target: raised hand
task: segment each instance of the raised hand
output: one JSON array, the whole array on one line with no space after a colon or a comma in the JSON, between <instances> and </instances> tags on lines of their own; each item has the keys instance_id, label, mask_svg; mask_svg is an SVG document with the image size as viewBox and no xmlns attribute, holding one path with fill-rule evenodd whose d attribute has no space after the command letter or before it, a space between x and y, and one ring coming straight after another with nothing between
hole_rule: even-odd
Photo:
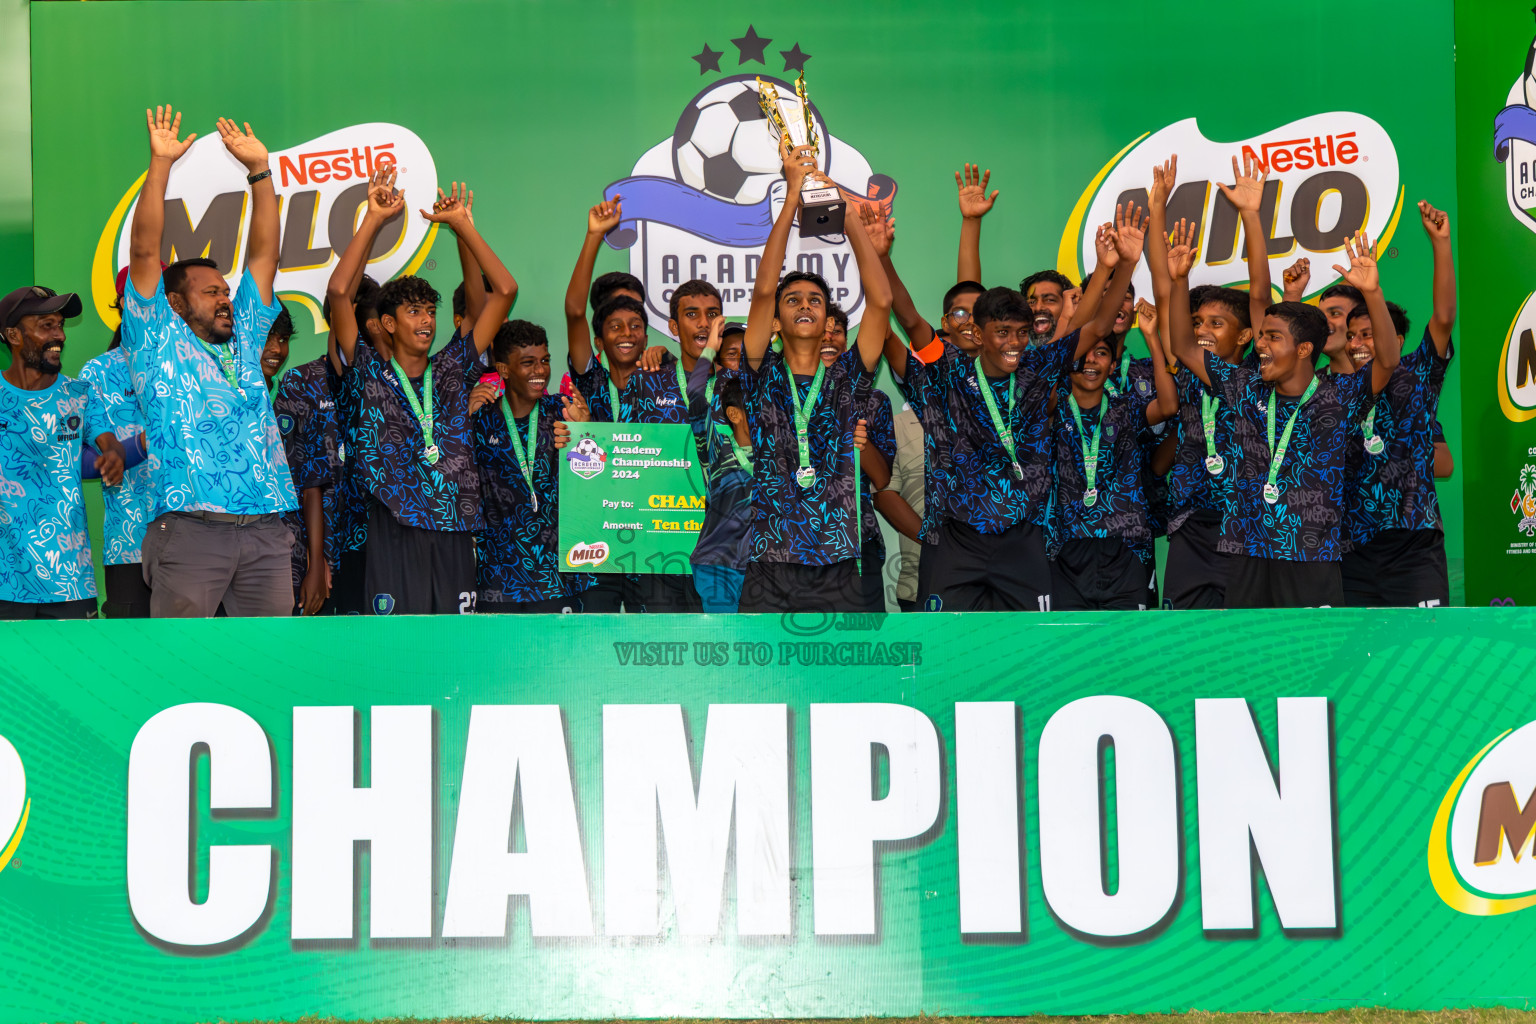
<instances>
[{"instance_id":1,"label":"raised hand","mask_svg":"<svg viewBox=\"0 0 1536 1024\"><path fill-rule=\"evenodd\" d=\"M1343 249L1350 261L1348 270L1337 264L1333 264L1333 269L1338 272L1344 281L1365 293L1379 290L1379 275L1375 250L1364 231L1360 231L1353 239L1346 239Z\"/></svg>"},{"instance_id":2,"label":"raised hand","mask_svg":"<svg viewBox=\"0 0 1536 1024\"><path fill-rule=\"evenodd\" d=\"M982 171L978 165L966 164L963 172L956 172L956 179L958 190L958 202L963 219L980 219L990 211L1000 191L994 189L989 197L986 190L990 177L990 170Z\"/></svg>"},{"instance_id":3,"label":"raised hand","mask_svg":"<svg viewBox=\"0 0 1536 1024\"><path fill-rule=\"evenodd\" d=\"M1149 339L1156 336L1158 314L1156 306L1145 298L1137 299L1135 307L1136 319L1136 324Z\"/></svg>"},{"instance_id":4,"label":"raised hand","mask_svg":"<svg viewBox=\"0 0 1536 1024\"><path fill-rule=\"evenodd\" d=\"M1168 258L1170 275L1174 280L1187 279L1192 270L1199 243L1199 232L1195 223L1181 218L1170 232Z\"/></svg>"},{"instance_id":5,"label":"raised hand","mask_svg":"<svg viewBox=\"0 0 1536 1024\"><path fill-rule=\"evenodd\" d=\"M1108 269L1112 269L1119 264L1119 255L1115 248L1115 231L1112 223L1106 222L1095 231L1095 248L1098 264Z\"/></svg>"},{"instance_id":6,"label":"raised hand","mask_svg":"<svg viewBox=\"0 0 1536 1024\"><path fill-rule=\"evenodd\" d=\"M419 211L423 217L430 222L447 224L450 228L464 224L473 225L463 200L468 193L467 185L462 187L459 182L453 182L451 193L445 194L441 188L438 189L438 198L433 204L431 213L425 210Z\"/></svg>"},{"instance_id":7,"label":"raised hand","mask_svg":"<svg viewBox=\"0 0 1536 1024\"><path fill-rule=\"evenodd\" d=\"M1421 223L1432 241L1443 241L1448 242L1450 230L1448 216L1445 212L1434 207L1426 201L1421 200L1417 205L1421 216Z\"/></svg>"},{"instance_id":8,"label":"raised hand","mask_svg":"<svg viewBox=\"0 0 1536 1024\"><path fill-rule=\"evenodd\" d=\"M591 207L588 216L588 235L605 235L618 226L622 218L621 196L616 194L612 200L606 200Z\"/></svg>"},{"instance_id":9,"label":"raised hand","mask_svg":"<svg viewBox=\"0 0 1536 1024\"><path fill-rule=\"evenodd\" d=\"M796 197L802 188L805 178L816 169L815 152L809 146L790 147L789 139L780 136L780 152L783 163L783 174L790 193Z\"/></svg>"},{"instance_id":10,"label":"raised hand","mask_svg":"<svg viewBox=\"0 0 1536 1024\"><path fill-rule=\"evenodd\" d=\"M857 206L860 218L877 256L884 257L889 253L894 240L894 219L885 215L883 208L875 203L859 203Z\"/></svg>"},{"instance_id":11,"label":"raised hand","mask_svg":"<svg viewBox=\"0 0 1536 1024\"><path fill-rule=\"evenodd\" d=\"M246 169L249 175L266 169L268 164L268 150L254 135L248 122L244 124L243 132L239 124L221 116L216 123L222 141L228 150Z\"/></svg>"},{"instance_id":12,"label":"raised hand","mask_svg":"<svg viewBox=\"0 0 1536 1024\"><path fill-rule=\"evenodd\" d=\"M1236 154L1231 158L1235 184L1230 187L1217 181L1218 188L1239 212L1258 212L1260 208L1268 172L1264 166L1245 152L1243 163L1243 170L1239 171Z\"/></svg>"},{"instance_id":13,"label":"raised hand","mask_svg":"<svg viewBox=\"0 0 1536 1024\"><path fill-rule=\"evenodd\" d=\"M369 213L387 221L400 214L404 208L404 194L394 187L397 176L397 172L393 164L376 170L370 180L367 200Z\"/></svg>"},{"instance_id":14,"label":"raised hand","mask_svg":"<svg viewBox=\"0 0 1536 1024\"><path fill-rule=\"evenodd\" d=\"M591 422L591 414L590 409L581 393L573 390L572 395L561 395L563 419L567 422Z\"/></svg>"},{"instance_id":15,"label":"raised hand","mask_svg":"<svg viewBox=\"0 0 1536 1024\"><path fill-rule=\"evenodd\" d=\"M1117 204L1115 226L1115 249L1120 259L1129 261L1134 264L1140 257L1144 246L1146 217L1142 207L1128 203L1123 205Z\"/></svg>"},{"instance_id":16,"label":"raised hand","mask_svg":"<svg viewBox=\"0 0 1536 1024\"><path fill-rule=\"evenodd\" d=\"M667 350L660 346L648 346L642 353L637 363L638 369L647 372L655 372L661 369L663 362L663 358Z\"/></svg>"},{"instance_id":17,"label":"raised hand","mask_svg":"<svg viewBox=\"0 0 1536 1024\"><path fill-rule=\"evenodd\" d=\"M1070 324L1073 320L1083 295L1082 288L1073 286L1065 291L1062 298L1062 311L1058 320L1058 324Z\"/></svg>"},{"instance_id":18,"label":"raised hand","mask_svg":"<svg viewBox=\"0 0 1536 1024\"><path fill-rule=\"evenodd\" d=\"M487 381L478 384L472 389L469 400L469 411L471 415L487 404L495 402L499 398L502 388L497 381Z\"/></svg>"},{"instance_id":19,"label":"raised hand","mask_svg":"<svg viewBox=\"0 0 1536 1024\"><path fill-rule=\"evenodd\" d=\"M163 158L173 162L183 155L197 137L197 133L192 133L184 140L178 141L181 116L179 112L174 112L170 105L156 107L153 111L146 109L146 117L152 158Z\"/></svg>"},{"instance_id":20,"label":"raised hand","mask_svg":"<svg viewBox=\"0 0 1536 1024\"><path fill-rule=\"evenodd\" d=\"M1301 257L1289 267L1284 270L1282 278L1282 301L1300 301L1305 294L1307 286L1310 280L1310 263L1308 258Z\"/></svg>"},{"instance_id":21,"label":"raised hand","mask_svg":"<svg viewBox=\"0 0 1536 1024\"><path fill-rule=\"evenodd\" d=\"M1175 154L1161 165L1153 165L1153 184L1149 194L1150 208L1155 209L1165 208L1174 188L1177 175L1177 155Z\"/></svg>"}]
</instances>

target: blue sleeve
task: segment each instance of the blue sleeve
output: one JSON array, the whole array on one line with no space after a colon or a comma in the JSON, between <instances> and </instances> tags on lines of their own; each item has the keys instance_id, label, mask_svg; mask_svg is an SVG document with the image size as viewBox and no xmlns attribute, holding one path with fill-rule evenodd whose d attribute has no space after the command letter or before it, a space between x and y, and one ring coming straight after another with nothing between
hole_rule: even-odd
<instances>
[{"instance_id":1,"label":"blue sleeve","mask_svg":"<svg viewBox=\"0 0 1536 1024\"><path fill-rule=\"evenodd\" d=\"M1203 350L1206 371L1210 382L1206 390L1231 407L1235 407L1241 403L1241 393L1246 382L1248 374L1243 367L1230 365L1208 350Z\"/></svg>"},{"instance_id":2,"label":"blue sleeve","mask_svg":"<svg viewBox=\"0 0 1536 1024\"><path fill-rule=\"evenodd\" d=\"M611 422L616 419L616 410L612 410L608 389L609 377L606 369L597 358L594 350L594 355L588 367L580 371L568 360L573 385L586 401L590 410L594 421Z\"/></svg>"},{"instance_id":3,"label":"blue sleeve","mask_svg":"<svg viewBox=\"0 0 1536 1024\"><path fill-rule=\"evenodd\" d=\"M118 423L98 388L92 382L84 382L86 393L86 399L84 411L85 430L84 437L86 441L93 443L101 434L110 433L117 437L120 430L125 430L127 425Z\"/></svg>"},{"instance_id":4,"label":"blue sleeve","mask_svg":"<svg viewBox=\"0 0 1536 1024\"><path fill-rule=\"evenodd\" d=\"M261 301L258 288L248 268L242 275L232 300L235 337L238 342L239 357L242 363L255 367L259 374L261 355L273 323L283 309L274 287L272 303L268 304Z\"/></svg>"},{"instance_id":5,"label":"blue sleeve","mask_svg":"<svg viewBox=\"0 0 1536 1024\"><path fill-rule=\"evenodd\" d=\"M317 414L316 397L295 368L283 376L273 404L295 488L299 490L312 487L325 487L333 481L324 442L324 420Z\"/></svg>"},{"instance_id":6,"label":"blue sleeve","mask_svg":"<svg viewBox=\"0 0 1536 1024\"><path fill-rule=\"evenodd\" d=\"M1337 398L1348 421L1352 423L1361 423L1375 406L1377 397L1372 388L1372 375L1374 360L1361 365L1353 374L1331 374L1326 378L1336 382ZM1394 387L1390 379L1384 391L1390 395Z\"/></svg>"},{"instance_id":7,"label":"blue sleeve","mask_svg":"<svg viewBox=\"0 0 1536 1024\"><path fill-rule=\"evenodd\" d=\"M886 459L888 464L893 464L896 456L896 440L894 432L894 422L890 399L883 391L876 390L872 393L867 405L867 430L869 438Z\"/></svg>"},{"instance_id":8,"label":"blue sleeve","mask_svg":"<svg viewBox=\"0 0 1536 1024\"><path fill-rule=\"evenodd\" d=\"M1021 367L1027 366L1040 376L1051 379L1066 377L1075 361L1081 330L1077 329L1062 337L1045 345L1026 349L1021 357Z\"/></svg>"}]
</instances>

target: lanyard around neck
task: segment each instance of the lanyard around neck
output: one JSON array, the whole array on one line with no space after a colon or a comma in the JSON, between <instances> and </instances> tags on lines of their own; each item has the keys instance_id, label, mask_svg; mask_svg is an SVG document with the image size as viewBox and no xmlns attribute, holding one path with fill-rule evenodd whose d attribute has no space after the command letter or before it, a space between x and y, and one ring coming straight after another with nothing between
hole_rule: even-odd
<instances>
[{"instance_id":1,"label":"lanyard around neck","mask_svg":"<svg viewBox=\"0 0 1536 1024\"><path fill-rule=\"evenodd\" d=\"M1080 442L1084 469L1085 490L1083 494L1082 503L1085 507L1093 507L1097 502L1096 474L1098 463L1104 422L1107 417L1107 411L1101 398L1099 419L1092 432L1091 437L1084 427L1079 405L1074 396L1069 393L1068 398L1070 410L1076 426Z\"/></svg>"},{"instance_id":2,"label":"lanyard around neck","mask_svg":"<svg viewBox=\"0 0 1536 1024\"><path fill-rule=\"evenodd\" d=\"M815 484L816 474L810 463L809 425L821 392L825 374L825 364L818 359L817 366L803 402L800 396L798 381L786 362L785 368L793 409L794 425L798 450L799 467L794 475L799 487L808 488Z\"/></svg>"},{"instance_id":3,"label":"lanyard around neck","mask_svg":"<svg viewBox=\"0 0 1536 1024\"><path fill-rule=\"evenodd\" d=\"M538 512L538 495L531 469L531 455L535 450L536 435L539 409L537 401L528 418L526 446L518 432L508 399L504 394L499 405L508 430L516 461L532 496L532 511Z\"/></svg>"},{"instance_id":4,"label":"lanyard around neck","mask_svg":"<svg viewBox=\"0 0 1536 1024\"><path fill-rule=\"evenodd\" d=\"M1287 420L1277 446L1276 437L1276 416L1277 392L1272 389L1269 397L1267 417L1267 436L1271 453L1271 458L1267 482L1263 488L1263 498L1272 505L1279 500L1278 478L1296 421L1302 408L1317 390L1319 379L1315 375Z\"/></svg>"},{"instance_id":5,"label":"lanyard around neck","mask_svg":"<svg viewBox=\"0 0 1536 1024\"><path fill-rule=\"evenodd\" d=\"M429 465L437 463L440 454L433 437L434 415L434 401L432 364L428 361L423 377L423 387L424 399L418 399L414 387L396 359L392 358L390 362L410 409L420 427L424 441L423 457Z\"/></svg>"},{"instance_id":6,"label":"lanyard around neck","mask_svg":"<svg viewBox=\"0 0 1536 1024\"><path fill-rule=\"evenodd\" d=\"M978 360L975 365L978 389L981 394L990 419L998 435L1001 444L1010 462L1010 471L1014 481L1022 481L1023 475L1016 453L1016 445L1011 427L1014 417L1017 398L1017 389L1015 385L1016 374L1009 374L1007 380L1009 398L1008 421L1004 421L991 390L990 380L986 377Z\"/></svg>"}]
</instances>

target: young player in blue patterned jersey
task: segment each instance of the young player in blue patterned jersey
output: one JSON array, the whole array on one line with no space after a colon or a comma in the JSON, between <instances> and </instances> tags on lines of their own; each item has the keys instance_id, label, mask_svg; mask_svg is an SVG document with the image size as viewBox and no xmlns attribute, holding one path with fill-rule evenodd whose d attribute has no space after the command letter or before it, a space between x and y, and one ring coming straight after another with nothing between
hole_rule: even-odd
<instances>
[{"instance_id":1,"label":"young player in blue patterned jersey","mask_svg":"<svg viewBox=\"0 0 1536 1024\"><path fill-rule=\"evenodd\" d=\"M106 618L146 618L150 616L150 591L145 581L140 551L149 522L153 498L149 463L142 462L125 470L120 486L103 488L103 577L106 591L101 611ZM83 364L79 378L93 385L107 405L112 419L119 427L118 438L125 443L144 434L144 420L121 344L121 327L119 323L106 352ZM118 310L122 304L122 293L128 271L125 267L118 275Z\"/></svg>"},{"instance_id":2,"label":"young player in blue patterned jersey","mask_svg":"<svg viewBox=\"0 0 1536 1024\"><path fill-rule=\"evenodd\" d=\"M287 520L294 533L292 576L296 610L305 616L333 612L332 585L339 576L342 541L339 518L339 499L344 467L336 395L343 384L327 355L293 368L281 377L272 400L300 501L300 512L288 514Z\"/></svg>"},{"instance_id":3,"label":"young player in blue patterned jersey","mask_svg":"<svg viewBox=\"0 0 1536 1024\"><path fill-rule=\"evenodd\" d=\"M10 365L0 376L0 619L95 618L97 593L81 483L82 443L93 443L101 454L94 461L108 491L120 484L126 455L115 433L126 425L115 423L94 384L60 375L65 319L81 315L81 300L73 293L59 295L44 287L21 288L0 299L0 332L10 353Z\"/></svg>"},{"instance_id":4,"label":"young player in blue patterned jersey","mask_svg":"<svg viewBox=\"0 0 1536 1024\"><path fill-rule=\"evenodd\" d=\"M1353 375L1317 375L1314 364L1328 337L1327 318L1314 307L1289 301L1270 305L1255 345L1258 366L1232 366L1198 345L1180 325L1189 321L1188 291L1176 280L1171 303L1173 353L1223 402L1238 414L1232 482L1223 521L1223 544L1237 545L1226 591L1226 608L1336 606L1344 600L1340 564L1345 546L1342 523L1345 500L1344 458L1349 434L1363 421L1399 362L1396 341L1379 342L1375 360ZM1363 235L1344 244L1350 268L1335 267L1347 283L1363 292L1375 322L1390 325L1372 248Z\"/></svg>"},{"instance_id":5,"label":"young player in blue patterned jersey","mask_svg":"<svg viewBox=\"0 0 1536 1024\"><path fill-rule=\"evenodd\" d=\"M1437 410L1440 393L1454 351L1451 338L1456 312L1456 286L1447 214L1422 201L1418 209L1434 255L1433 311L1419 346L1401 360L1360 429L1350 435L1347 466L1352 489L1346 507L1345 532L1352 546L1342 560L1345 604L1360 607L1416 606L1437 607L1450 604L1443 526L1435 486ZM1375 320L1363 304L1346 316L1346 349L1352 368L1366 365L1376 352ZM1386 304L1399 348L1410 328L1406 313L1393 303Z\"/></svg>"},{"instance_id":6,"label":"young player in blue patterned jersey","mask_svg":"<svg viewBox=\"0 0 1536 1024\"><path fill-rule=\"evenodd\" d=\"M471 399L484 526L477 538L478 613L557 613L582 611L582 595L596 583L593 575L563 572L558 542L557 451L570 436L565 422L587 418L586 406L569 398L545 393L552 368L545 329L522 319L502 324L493 341L492 362L503 383L500 396L489 384L478 385Z\"/></svg>"},{"instance_id":7,"label":"young player in blue patterned jersey","mask_svg":"<svg viewBox=\"0 0 1536 1024\"><path fill-rule=\"evenodd\" d=\"M1051 610L1138 610L1147 607L1150 576L1154 573L1153 536L1146 489L1147 447L1141 440L1145 428L1176 415L1177 401L1173 381L1162 359L1151 361L1153 384L1140 377L1115 391L1111 382L1116 367L1115 338L1099 338L1066 377L1058 393L1054 417L1055 470L1052 509Z\"/></svg>"},{"instance_id":8,"label":"young player in blue patterned jersey","mask_svg":"<svg viewBox=\"0 0 1536 1024\"><path fill-rule=\"evenodd\" d=\"M791 148L781 139L785 197L766 242L752 294L741 375L750 397L754 459L752 553L743 584L740 610L762 612L859 610L864 602L859 580L859 502L855 439L865 393L873 384L891 308L891 286L859 217L847 216L846 234L857 263L865 305L855 346L826 367L821 358L831 297L825 281L817 275L793 271L779 279L776 270L784 264L788 235L799 211L801 186L809 174L822 180L809 147ZM769 348L775 333L782 339L782 352Z\"/></svg>"},{"instance_id":9,"label":"young player in blue patterned jersey","mask_svg":"<svg viewBox=\"0 0 1536 1024\"><path fill-rule=\"evenodd\" d=\"M179 139L180 115L163 106L147 113L151 158L130 230L128 283L124 291L122 344L145 417L155 501L141 554L154 617L212 617L221 606L230 617L291 613L290 535L280 516L298 506L259 359L272 323L281 309L272 290L279 257L279 213L266 148L248 129L221 118L217 129L229 153L245 167L251 191L252 214L245 266L233 295L219 267L209 258L183 259L162 271L165 189L172 166L194 138Z\"/></svg>"},{"instance_id":10,"label":"young player in blue patterned jersey","mask_svg":"<svg viewBox=\"0 0 1536 1024\"><path fill-rule=\"evenodd\" d=\"M1096 310L1084 303L1078 314L1088 322L1043 345L1029 344L1036 319L1021 293L995 287L977 299L973 312L981 348L973 359L946 343L940 352L911 352L892 334L884 347L896 381L928 430L941 434L934 450L945 453L943 494L928 496L926 514L938 527L921 560L930 610L1047 610L1050 606L1050 576L1045 533L1051 489L1053 452L1047 408L1053 391L1070 366L1108 332L1141 253L1143 240L1141 209L1120 208L1115 225L1100 227L1100 233L1114 232L1112 277Z\"/></svg>"},{"instance_id":11,"label":"young player in blue patterned jersey","mask_svg":"<svg viewBox=\"0 0 1536 1024\"><path fill-rule=\"evenodd\" d=\"M588 213L588 230L567 290L565 305L569 362L573 384L583 397L595 422L690 423L687 374L698 354L690 352L687 366L667 352L653 358L654 373L640 368L647 346L645 304L625 294L612 291L597 308L589 326L585 308L595 256L604 235L621 222L621 203L617 198L594 205ZM587 599L588 611L683 612L702 610L689 565L685 562L677 565L656 565L652 572L630 575L604 574ZM692 290L705 307L719 310L718 294L708 285L709 291ZM606 365L596 357L593 348L594 329L607 360ZM674 317L682 314L677 297L673 297ZM689 326L690 346L696 325Z\"/></svg>"},{"instance_id":12,"label":"young player in blue patterned jersey","mask_svg":"<svg viewBox=\"0 0 1536 1024\"><path fill-rule=\"evenodd\" d=\"M713 421L708 439L708 494L704 521L691 559L697 588L705 613L726 613L738 611L742 584L751 555L751 535L754 462L746 392L739 375L732 371L721 374L711 403ZM719 338L722 353L729 344L738 347L746 329L736 324Z\"/></svg>"},{"instance_id":13,"label":"young player in blue patterned jersey","mask_svg":"<svg viewBox=\"0 0 1536 1024\"><path fill-rule=\"evenodd\" d=\"M344 380L356 413L348 454L370 495L363 591L373 614L470 613L476 602L474 533L483 526L468 398L481 370L481 359L506 316L517 291L517 283L474 226L456 183L450 196L440 190L431 212L419 211L425 220L446 225L467 244L491 289L474 324L432 355L439 295L425 280L408 276L388 282L378 297L379 322L390 339L392 358L384 359L368 344L361 344L351 302L356 276L382 226L393 217L408 215L392 168L376 174L370 183L367 211L331 278L327 291L339 348L346 364Z\"/></svg>"}]
</instances>

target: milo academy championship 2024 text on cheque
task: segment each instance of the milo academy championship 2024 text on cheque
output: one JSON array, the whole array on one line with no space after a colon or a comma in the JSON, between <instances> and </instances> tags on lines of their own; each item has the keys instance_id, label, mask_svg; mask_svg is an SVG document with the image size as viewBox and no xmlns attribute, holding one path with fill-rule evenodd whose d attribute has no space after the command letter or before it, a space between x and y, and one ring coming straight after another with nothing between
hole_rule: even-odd
<instances>
[{"instance_id":1,"label":"milo academy championship 2024 text on cheque","mask_svg":"<svg viewBox=\"0 0 1536 1024\"><path fill-rule=\"evenodd\" d=\"M561 452L559 540L563 570L605 573L628 572L686 572L705 517L705 484L690 426L679 424L625 424L573 423L571 443Z\"/></svg>"}]
</instances>

